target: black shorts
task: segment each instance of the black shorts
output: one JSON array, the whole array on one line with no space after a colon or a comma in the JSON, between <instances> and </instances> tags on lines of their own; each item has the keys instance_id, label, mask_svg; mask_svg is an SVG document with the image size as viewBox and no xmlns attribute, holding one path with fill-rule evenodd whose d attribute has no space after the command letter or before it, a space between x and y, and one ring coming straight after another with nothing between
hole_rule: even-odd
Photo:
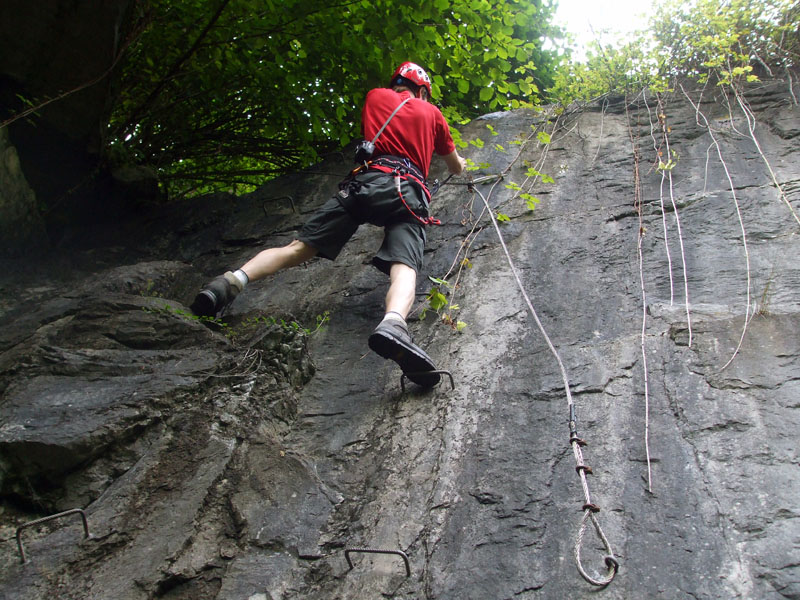
<instances>
[{"instance_id":1,"label":"black shorts","mask_svg":"<svg viewBox=\"0 0 800 600\"><path fill-rule=\"evenodd\" d=\"M409 207L405 206L398 195L393 176L379 171L367 171L356 176L346 188L327 201L301 228L298 239L316 249L319 256L333 260L363 222L384 227L383 244L371 262L387 275L393 262L403 263L419 272L422 267L424 246L426 241L425 227L410 213L409 208L422 219L429 216L424 192L416 185L406 180L401 180L402 195Z\"/></svg>"}]
</instances>

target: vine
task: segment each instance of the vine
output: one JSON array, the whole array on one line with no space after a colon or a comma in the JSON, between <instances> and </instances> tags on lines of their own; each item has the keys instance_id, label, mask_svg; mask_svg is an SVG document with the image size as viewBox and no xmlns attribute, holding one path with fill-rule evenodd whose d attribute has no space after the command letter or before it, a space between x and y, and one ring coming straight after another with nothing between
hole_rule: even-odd
<instances>
[{"instance_id":1,"label":"vine","mask_svg":"<svg viewBox=\"0 0 800 600\"><path fill-rule=\"evenodd\" d=\"M658 118L665 150L667 155L667 163L663 161L662 153L658 150L658 169L661 173L661 186L660 190L662 213L667 251L669 253L666 237L667 233L666 217L664 213L663 194L663 186L666 177L668 183L670 202L674 213L681 258L684 289L684 302L689 336L688 345L691 346L693 337L692 329L688 282L688 274L682 230L678 207L675 199L672 172L676 164L678 154L670 148L669 135L671 128L667 126L667 118L660 94L658 94ZM670 272L670 304L673 304L674 295L672 274Z\"/></svg>"},{"instance_id":2,"label":"vine","mask_svg":"<svg viewBox=\"0 0 800 600\"><path fill-rule=\"evenodd\" d=\"M547 333L527 293L502 235L498 219L494 215L489 203L489 199L497 186L499 178L485 196L473 186L469 188L482 199L484 210L481 214L488 213L513 276L533 319L558 365L562 377L567 403L569 409L570 443L576 462L576 471L580 478L584 496L583 515L576 538L574 548L574 555L579 573L588 583L602 588L610 584L614 579L618 571L619 565L608 539L602 529L596 515L600 508L592 502L586 473L591 473L591 469L585 464L581 446L585 444L577 435L576 413L566 369L560 356ZM582 543L590 522L607 554L603 557L607 571L604 575L588 573L584 567L581 555ZM517 155L501 174L506 175L521 156L523 143ZM553 124L553 132L558 126L558 117ZM536 131L527 138L526 143L531 140Z\"/></svg>"},{"instance_id":3,"label":"vine","mask_svg":"<svg viewBox=\"0 0 800 600\"><path fill-rule=\"evenodd\" d=\"M697 124L706 129L712 141L711 147L716 148L717 154L727 178L741 231L741 236L746 267L746 302L744 323L739 341L731 357L720 370L726 369L732 362L738 353L743 343L750 319L751 301L751 271L750 258L747 240L747 235L735 187L728 167L723 157L721 147L707 118L700 110L700 102L695 103L681 84L680 89L695 110Z\"/></svg>"},{"instance_id":4,"label":"vine","mask_svg":"<svg viewBox=\"0 0 800 600\"><path fill-rule=\"evenodd\" d=\"M425 319L429 311L435 312L442 321L459 333L468 325L454 316L454 311L460 310L460 305L454 301L464 269L472 269L469 251L478 234L483 230L478 225L487 210L485 206L476 219L472 207L474 201L470 200L462 209L462 225L471 227L470 231L465 235L447 272L442 277L428 277L433 284L426 295L425 304L420 313L420 319ZM531 194L537 181L545 183L554 183L554 178L539 171L543 167L552 138L553 133L538 129L535 124L531 126L532 131L524 140L515 140L512 144L519 147L517 154L501 173L471 180L467 185L495 180L492 190L510 171L520 158L526 145L535 138L544 149L534 167L526 161L525 179L522 184L510 183L504 186L517 193L498 204L494 218L501 222L507 222L512 219L506 214L499 211L500 207L518 198L524 200L528 210L533 211L540 200ZM473 171L492 166L487 163L478 164L467 158L467 171ZM476 138L468 143L478 148L483 148L485 144L482 139ZM492 135L498 135L493 126L486 124ZM505 152L505 148L495 143L495 150ZM451 284L448 279L456 269L455 279ZM559 117L554 121L553 132L559 125ZM468 145L459 136L459 141L462 146Z\"/></svg>"},{"instance_id":5,"label":"vine","mask_svg":"<svg viewBox=\"0 0 800 600\"><path fill-rule=\"evenodd\" d=\"M638 141L634 139L630 123L627 98L625 105L629 138L631 143L634 159L634 208L638 218L637 249L640 285L642 305L642 320L640 342L643 372L645 411L644 419L645 423L644 440L647 468L648 492L652 493L652 470L650 450L650 406L646 342L647 318L647 297L645 284L644 271L643 241L646 230L643 221L640 166L641 161ZM644 99L649 115L651 110ZM651 136L652 134L652 120L651 125Z\"/></svg>"},{"instance_id":6,"label":"vine","mask_svg":"<svg viewBox=\"0 0 800 600\"><path fill-rule=\"evenodd\" d=\"M666 168L660 169L662 176L659 196L664 236L665 253L668 266L668 273L670 288L670 305L672 305L674 300L674 285L671 253L669 243L668 227L667 223L663 192L664 174L667 170ZM643 93L644 103L648 113L648 118L650 126L650 133L659 166L663 164L661 160L663 153L659 148L659 144L654 132L655 129L651 110L646 98L646 89ZM659 96L658 117L660 123L662 119L662 114ZM669 168L670 172L672 167L670 164Z\"/></svg>"},{"instance_id":7,"label":"vine","mask_svg":"<svg viewBox=\"0 0 800 600\"><path fill-rule=\"evenodd\" d=\"M734 93L737 102L745 116L748 127L749 135L755 146L761 159L764 163L777 190L781 198L786 205L795 220L800 226L800 218L789 201L782 187L778 181L775 173L770 163L766 157L755 134L756 119L749 105L743 95L738 85L731 82L730 87Z\"/></svg>"}]
</instances>

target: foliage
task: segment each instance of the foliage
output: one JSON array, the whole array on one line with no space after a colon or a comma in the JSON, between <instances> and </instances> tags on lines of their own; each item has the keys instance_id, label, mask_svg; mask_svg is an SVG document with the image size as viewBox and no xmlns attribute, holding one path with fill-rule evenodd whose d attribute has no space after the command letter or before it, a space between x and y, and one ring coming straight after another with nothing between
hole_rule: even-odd
<instances>
[{"instance_id":1,"label":"foliage","mask_svg":"<svg viewBox=\"0 0 800 600\"><path fill-rule=\"evenodd\" d=\"M590 42L586 62L564 62L557 73L553 87L548 91L550 99L565 106L574 101L588 101L612 92L623 93L656 85L663 86L659 79L660 68L654 55L647 52L646 38L643 34L619 46L604 47L598 41Z\"/></svg>"},{"instance_id":2,"label":"foliage","mask_svg":"<svg viewBox=\"0 0 800 600\"><path fill-rule=\"evenodd\" d=\"M290 333L301 333L310 337L323 330L330 320L330 312L326 311L316 316L314 326L307 327L294 320L287 321L286 319L269 316L256 316L245 318L238 326L233 327L222 319L217 317L199 316L187 310L173 306L162 300L160 295L150 295L146 296L161 300L141 308L145 312L155 314L162 314L176 316L186 321L195 321L206 325L216 330L224 331L227 337L233 340L238 339L264 326L271 327L277 326Z\"/></svg>"},{"instance_id":3,"label":"foliage","mask_svg":"<svg viewBox=\"0 0 800 600\"><path fill-rule=\"evenodd\" d=\"M232 334L232 338L264 326L278 326L289 332L301 332L307 336L312 336L322 330L330 320L330 310L316 316L314 327L306 327L294 320L288 321L282 318L278 318L270 316L256 316L246 318Z\"/></svg>"},{"instance_id":4,"label":"foliage","mask_svg":"<svg viewBox=\"0 0 800 600\"><path fill-rule=\"evenodd\" d=\"M686 75L705 81L711 72L716 72L721 80L750 75L755 67L764 74L775 68L781 69L798 65L800 45L800 7L794 0L695 0L689 3L678 0L671 0L660 7L653 19L651 27L657 44L664 55L665 75Z\"/></svg>"},{"instance_id":5,"label":"foliage","mask_svg":"<svg viewBox=\"0 0 800 600\"><path fill-rule=\"evenodd\" d=\"M294 332L302 332L307 336L311 336L321 331L330 320L330 311L325 311L321 314L316 315L314 327L306 327L294 320L287 321L286 319L260 315L246 318L236 327L232 328L220 318L195 315L190 311L175 307L165 302L161 293L156 288L154 280L148 280L145 287L139 294L143 297L156 300L147 306L142 307L142 310L149 313L175 315L185 320L200 322L218 329L225 330L229 338L236 338L246 332L250 332L263 326L278 326L287 331Z\"/></svg>"},{"instance_id":6,"label":"foliage","mask_svg":"<svg viewBox=\"0 0 800 600\"><path fill-rule=\"evenodd\" d=\"M107 147L112 160L152 165L174 195L253 186L276 174L307 165L359 136L361 105L368 88L386 85L393 70L401 61L412 60L425 66L433 77L433 95L452 124L495 110L537 103L540 89L551 85L555 63L554 52L541 48L545 37L559 34L548 24L554 9L548 0L264 0L140 0L133 29L142 32L131 46L116 82L118 92L107 133Z\"/></svg>"},{"instance_id":7,"label":"foliage","mask_svg":"<svg viewBox=\"0 0 800 600\"><path fill-rule=\"evenodd\" d=\"M151 305L142 307L142 310L147 313L173 315L187 321L194 321L202 323L215 329L227 330L229 325L221 319L216 317L200 316L194 314L190 311L176 307L164 302L152 303Z\"/></svg>"},{"instance_id":8,"label":"foliage","mask_svg":"<svg viewBox=\"0 0 800 600\"><path fill-rule=\"evenodd\" d=\"M563 62L556 75L554 85L549 91L549 98L566 105L575 100L588 100L612 92L623 93L648 87L657 92L667 90L674 79L689 78L704 83L728 84L755 80L760 76L773 76L800 67L800 5L794 0L669 0L660 4L651 18L649 28L618 44L604 45L597 41L591 44L585 62L575 63Z\"/></svg>"},{"instance_id":9,"label":"foliage","mask_svg":"<svg viewBox=\"0 0 800 600\"><path fill-rule=\"evenodd\" d=\"M426 299L427 305L422 311L420 315L421 320L425 319L429 310L431 310L437 314L441 321L451 326L455 331L460 332L468 325L465 322L457 319L454 315L455 311L460 310L460 305L451 302L446 293L452 293L452 285L446 280L429 276L429 280L434 283L427 295ZM467 264L467 268L471 268L470 264ZM465 259L466 263L470 262Z\"/></svg>"}]
</instances>

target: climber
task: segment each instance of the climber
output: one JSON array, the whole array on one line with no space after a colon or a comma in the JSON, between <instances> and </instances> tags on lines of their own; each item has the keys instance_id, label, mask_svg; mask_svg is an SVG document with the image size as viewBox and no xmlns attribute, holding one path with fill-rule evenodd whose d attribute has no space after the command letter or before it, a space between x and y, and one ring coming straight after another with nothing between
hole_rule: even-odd
<instances>
[{"instance_id":1,"label":"climber","mask_svg":"<svg viewBox=\"0 0 800 600\"><path fill-rule=\"evenodd\" d=\"M430 195L425 182L434 151L443 157L450 173L458 175L465 169L465 160L457 152L446 121L437 107L430 103L431 85L429 76L419 65L405 61L395 71L387 88L376 88L369 91L362 111L362 132L366 140L372 139L374 150L358 157L359 166L339 185L339 192L325 203L302 227L297 238L285 246L263 250L237 270L217 277L203 287L190 307L199 316L217 316L247 285L286 268L304 263L316 255L333 261L362 222L384 227L384 241L372 264L389 276L390 282L385 301L385 316L368 339L368 346L381 356L395 361L412 382L427 387L437 384L440 378L432 359L411 340L405 320L414 300L417 274L422 266L426 224L438 222L428 216Z\"/></svg>"}]
</instances>

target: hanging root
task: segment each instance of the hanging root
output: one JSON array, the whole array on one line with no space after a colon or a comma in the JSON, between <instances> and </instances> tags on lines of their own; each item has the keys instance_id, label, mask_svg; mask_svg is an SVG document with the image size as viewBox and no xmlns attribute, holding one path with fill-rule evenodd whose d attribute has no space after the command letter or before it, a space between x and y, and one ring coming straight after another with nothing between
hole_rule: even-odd
<instances>
[{"instance_id":1,"label":"hanging root","mask_svg":"<svg viewBox=\"0 0 800 600\"><path fill-rule=\"evenodd\" d=\"M518 153L493 184L486 196L475 187L475 182L470 181L468 189L481 198L484 207L467 238L473 238L477 225L484 213L488 213L505 255L511 272L522 295L530 313L560 369L570 415L570 443L574 451L576 462L576 470L580 475L585 501L583 506L584 514L577 536L574 552L578 570L583 578L592 585L606 587L614 578L620 566L603 531L595 515L600 510L591 500L586 475L592 470L584 464L581 448L586 443L577 436L575 408L565 367L559 355L536 312L519 276L488 200L503 177L519 159L526 144L537 135L535 131L520 146ZM590 576L582 565L581 546L590 520L597 535L604 545L606 552L604 559L608 571L605 576ZM462 251L470 246L472 241L464 240L455 260L448 271L448 275L452 272ZM557 118L552 131L559 125Z\"/></svg>"},{"instance_id":2,"label":"hanging root","mask_svg":"<svg viewBox=\"0 0 800 600\"><path fill-rule=\"evenodd\" d=\"M605 587L612 582L619 568L619 564L614 554L610 544L595 516L601 509L591 501L590 493L586 476L592 473L592 469L585 465L581 448L587 444L578 436L575 409L574 404L570 404L570 441L576 461L576 472L579 474L584 494L585 502L583 506L584 514L576 538L574 549L574 554L578 571L585 580L591 584L600 587ZM608 571L604 576L590 576L583 566L581 555L581 550L587 526L590 519L594 527L597 536L602 542L607 554L603 557Z\"/></svg>"},{"instance_id":3,"label":"hanging root","mask_svg":"<svg viewBox=\"0 0 800 600\"><path fill-rule=\"evenodd\" d=\"M738 87L732 84L731 87L735 95L735 97L747 120L749 135L766 167L775 186L782 200L786 205L796 221L800 226L800 217L794 209L788 199L782 187L778 181L775 173L765 155L755 134L756 118Z\"/></svg>"},{"instance_id":4,"label":"hanging root","mask_svg":"<svg viewBox=\"0 0 800 600\"><path fill-rule=\"evenodd\" d=\"M626 102L626 114L629 135L634 155L634 204L638 217L638 225L637 246L640 282L642 301L642 322L640 342L641 348L644 384L645 414L645 426L644 439L647 467L648 492L652 493L652 467L649 442L650 410L648 372L646 347L647 309L647 300L644 275L642 243L644 238L645 228L643 223L640 172L639 168L640 162L638 143L634 140Z\"/></svg>"},{"instance_id":5,"label":"hanging root","mask_svg":"<svg viewBox=\"0 0 800 600\"><path fill-rule=\"evenodd\" d=\"M671 168L665 169L668 176L670 200L674 213L681 258L684 288L684 303L687 320L688 336L688 346L691 347L693 338L688 285L688 275L683 237L679 212L675 199L672 172ZM669 142L668 129L666 123L666 115L660 122L665 142L668 160L672 162L672 154Z\"/></svg>"},{"instance_id":6,"label":"hanging root","mask_svg":"<svg viewBox=\"0 0 800 600\"><path fill-rule=\"evenodd\" d=\"M593 168L600 151L602 143L604 124L606 110L608 106L608 98L604 96L601 111L600 131L597 148L594 156L590 164L590 168L594 169Z\"/></svg>"},{"instance_id":7,"label":"hanging root","mask_svg":"<svg viewBox=\"0 0 800 600\"><path fill-rule=\"evenodd\" d=\"M580 446L585 443L577 435L574 400L572 398L569 382L564 364L546 331L521 281L499 227L486 197L478 189L472 188L480 196L490 217L507 260L508 264L531 315L551 352L558 364L561 373L570 414L570 440L576 459L576 469L580 476L585 498L584 508L584 516L577 536L575 548L575 556L578 570L584 579L592 585L605 587L613 580L618 570L619 566L610 545L599 524L594 514L600 510L591 500L586 474L592 470L584 464ZM592 577L587 573L582 564L580 551L588 519L591 519L598 537L602 540L607 553L604 560L609 570L605 577Z\"/></svg>"},{"instance_id":8,"label":"hanging root","mask_svg":"<svg viewBox=\"0 0 800 600\"><path fill-rule=\"evenodd\" d=\"M732 362L738 353L743 343L750 319L751 301L751 274L750 259L746 232L740 207L731 175L722 155L721 148L712 128L704 114L699 110L699 102L695 103L681 85L681 91L696 110L696 121L699 126L705 127L711 138L712 142L711 146L716 148L718 156L726 175L735 207L740 227L746 266L746 306L744 322L740 338L736 347L731 357L720 370L726 369Z\"/></svg>"},{"instance_id":9,"label":"hanging root","mask_svg":"<svg viewBox=\"0 0 800 600\"><path fill-rule=\"evenodd\" d=\"M786 70L789 86L789 91L791 95L795 105L798 105L798 100L794 92L793 85L793 81L791 71L787 66Z\"/></svg>"},{"instance_id":10,"label":"hanging root","mask_svg":"<svg viewBox=\"0 0 800 600\"><path fill-rule=\"evenodd\" d=\"M664 205L664 191L663 189L666 176L666 171L662 170L659 194L665 250L668 266L668 272L670 288L670 307L674 302L674 287L672 261L669 243L668 229L665 206ZM650 126L650 133L653 143L654 150L656 154L656 163L658 163L658 157L663 153L659 148L659 144L654 133L654 125L650 108L644 95L644 102L647 109ZM657 97L658 103L657 108L660 122L662 111L660 98ZM639 200L639 211L641 214L641 204Z\"/></svg>"},{"instance_id":11,"label":"hanging root","mask_svg":"<svg viewBox=\"0 0 800 600\"><path fill-rule=\"evenodd\" d=\"M449 302L454 305L456 291L465 265L468 261L468 254L472 244L482 229L479 225L485 212L490 209L488 205L484 206L476 220L469 202L470 208L463 211L462 225L471 225L471 229L462 241L460 246L449 269L441 279L446 280L453 272L457 268L455 281L452 286L453 291ZM497 176L489 194L490 197L495 188L521 157L523 149L531 141L537 138L538 131L534 129L521 144L517 154L505 169ZM528 186L528 192L532 189L541 174L534 176L527 176L517 193L511 198L504 202L510 202L517 198ZM542 153L534 169L538 173L543 167L551 144L545 144ZM550 136L554 136L562 116L556 116ZM469 183L471 189L473 184Z\"/></svg>"},{"instance_id":12,"label":"hanging root","mask_svg":"<svg viewBox=\"0 0 800 600\"><path fill-rule=\"evenodd\" d=\"M666 220L666 212L664 208L664 183L668 183L669 196L674 215L680 251L684 289L684 303L689 337L688 344L691 348L693 337L688 282L688 271L679 210L675 199L672 172L674 166L673 155L669 140L669 133L670 129L667 125L667 119L660 95L657 95L657 117L661 133L663 151L659 149L653 130L653 122L649 107L645 101L650 119L651 134L656 152L656 157L661 175L660 199L666 251L669 268L670 292L670 307L674 301L674 287L671 260L668 239L668 230ZM666 161L662 160L662 153L666 152Z\"/></svg>"}]
</instances>

